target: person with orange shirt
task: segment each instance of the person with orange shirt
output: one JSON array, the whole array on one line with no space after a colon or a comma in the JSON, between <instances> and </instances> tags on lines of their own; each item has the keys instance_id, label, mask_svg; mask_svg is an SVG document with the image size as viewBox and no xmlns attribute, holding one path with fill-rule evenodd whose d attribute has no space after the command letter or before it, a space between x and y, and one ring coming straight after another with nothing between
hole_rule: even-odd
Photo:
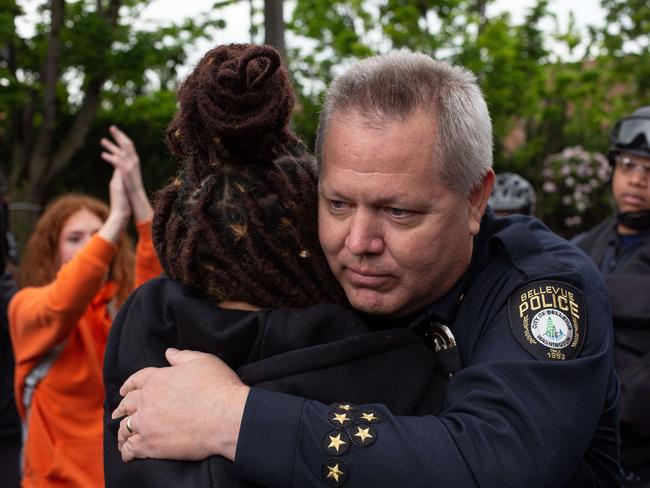
<instances>
[{"instance_id":1,"label":"person with orange shirt","mask_svg":"<svg viewBox=\"0 0 650 488\"><path fill-rule=\"evenodd\" d=\"M78 194L64 195L51 204L39 220L26 248L19 274L21 289L9 304L10 332L16 360L15 379L16 402L23 424L23 488L42 487L103 487L102 420L103 389L102 370L104 351L112 319L132 289L162 272L151 239L152 209L143 186L138 155L132 141L114 125L110 130L114 141L102 138L102 158L114 166L114 173L109 185L110 208L95 198ZM132 213L138 233L135 259L125 228Z\"/></svg>"}]
</instances>

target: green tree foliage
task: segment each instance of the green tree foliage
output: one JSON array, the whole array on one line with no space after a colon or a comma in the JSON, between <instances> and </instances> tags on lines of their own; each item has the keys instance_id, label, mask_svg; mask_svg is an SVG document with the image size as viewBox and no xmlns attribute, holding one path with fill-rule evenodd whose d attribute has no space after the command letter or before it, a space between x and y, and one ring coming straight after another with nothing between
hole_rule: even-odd
<instances>
[{"instance_id":1,"label":"green tree foliage","mask_svg":"<svg viewBox=\"0 0 650 488\"><path fill-rule=\"evenodd\" d=\"M438 59L465 65L477 74L489 104L495 131L495 169L519 172L539 189L541 218L549 218L541 189L543 164L547 157L579 144L588 151L607 153L609 143L607 134L614 121L641 105L650 104L650 8L646 0L600 0L608 18L605 26L578 31L573 15L564 26L556 20L549 0L537 0L518 24L506 13L490 14L491 0L295 0L284 5L290 19L286 26L286 52L298 96L293 125L306 141L313 142L322 95L330 80L358 58L403 47L425 52ZM109 170L100 160L97 142L110 123L118 123L138 142L149 189L157 189L175 169L162 143L162 132L174 110L177 70L196 39L209 36L211 30L224 24L213 17L232 1L216 2L213 16L205 15L150 30L134 27L140 11L154 0L40 0L34 35L18 35L15 24L26 1L0 0L0 154L5 172L10 175L14 197L43 201L69 188L103 194ZM251 0L251 12L259 20L251 27L251 36L261 42L259 19L267 2ZM593 225L592 218L584 214L583 226ZM597 208L607 209L607 201Z\"/></svg>"},{"instance_id":2,"label":"green tree foliage","mask_svg":"<svg viewBox=\"0 0 650 488\"><path fill-rule=\"evenodd\" d=\"M638 106L650 103L650 7L646 0L602 0L601 4L607 15L605 27L591 26L586 33L577 30L574 15L570 16L568 25L561 26L551 10L548 0L539 0L527 11L523 22L516 24L508 14L485 15L492 0L380 0L368 1L342 0L327 2L316 0L297 0L289 28L295 34L311 41L306 48L291 49L290 63L300 89L301 109L296 118L296 128L309 141L313 141L317 115L312 110L318 107L326 84L345 66L357 58L403 47L425 52L437 58L466 66L476 73L486 96L493 121L495 136L495 169L519 172L540 189L543 183L542 166L547 156L560 152L567 147L580 145L589 150L606 153L609 145L608 132L615 121ZM582 226L588 227L595 222L586 215ZM540 217L551 217L543 212L552 206L541 206ZM598 209L608 209L608 202L598 202ZM602 211L593 212L593 219L602 218ZM549 35L547 26L556 25Z\"/></svg>"},{"instance_id":3,"label":"green tree foliage","mask_svg":"<svg viewBox=\"0 0 650 488\"><path fill-rule=\"evenodd\" d=\"M0 132L3 169L9 177L13 199L42 202L67 185L53 185L76 173L69 166L86 142L98 111L119 113L129 106L135 112L142 109L149 110L146 118L156 119L158 107L145 101L154 92L172 90L177 79L177 69L187 60L187 52L197 39L208 37L214 29L222 27L224 21L205 15L149 30L136 27L139 15L152 0L55 0L36 2L21 2L14 0L0 0L0 106ZM30 17L37 16L33 34L20 33L16 27L17 20L24 15L23 6L37 7ZM90 145L96 149L93 159L98 160L97 138ZM167 104L167 118L174 106ZM98 173L89 172L90 180Z\"/></svg>"}]
</instances>

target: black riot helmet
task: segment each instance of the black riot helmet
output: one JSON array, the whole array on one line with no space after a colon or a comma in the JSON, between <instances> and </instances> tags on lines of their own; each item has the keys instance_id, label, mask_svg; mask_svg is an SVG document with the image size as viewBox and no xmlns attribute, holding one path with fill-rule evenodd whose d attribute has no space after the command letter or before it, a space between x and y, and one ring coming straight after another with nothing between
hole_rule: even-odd
<instances>
[{"instance_id":1,"label":"black riot helmet","mask_svg":"<svg viewBox=\"0 0 650 488\"><path fill-rule=\"evenodd\" d=\"M650 106L645 106L636 110L630 115L618 121L614 126L611 132L611 146L609 154L609 158L610 164L615 165L615 156L622 152L630 153L650 159Z\"/></svg>"}]
</instances>

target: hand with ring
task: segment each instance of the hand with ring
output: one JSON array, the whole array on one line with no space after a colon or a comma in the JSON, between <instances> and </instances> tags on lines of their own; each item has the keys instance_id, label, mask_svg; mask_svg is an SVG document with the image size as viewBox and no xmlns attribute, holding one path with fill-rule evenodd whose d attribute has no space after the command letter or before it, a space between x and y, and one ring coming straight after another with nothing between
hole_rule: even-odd
<instances>
[{"instance_id":1,"label":"hand with ring","mask_svg":"<svg viewBox=\"0 0 650 488\"><path fill-rule=\"evenodd\" d=\"M234 461L240 425L249 389L230 368L217 357L206 353L168 349L165 354L171 366L163 368L146 368L135 373L125 381L120 390L123 399L112 414L112 418L124 417L120 422L118 434L118 447L125 462L138 458L149 458L183 460L201 460L213 455L220 455Z\"/></svg>"},{"instance_id":2,"label":"hand with ring","mask_svg":"<svg viewBox=\"0 0 650 488\"><path fill-rule=\"evenodd\" d=\"M134 431L131 425L131 416L127 416L125 426L127 430L130 434L134 434Z\"/></svg>"}]
</instances>

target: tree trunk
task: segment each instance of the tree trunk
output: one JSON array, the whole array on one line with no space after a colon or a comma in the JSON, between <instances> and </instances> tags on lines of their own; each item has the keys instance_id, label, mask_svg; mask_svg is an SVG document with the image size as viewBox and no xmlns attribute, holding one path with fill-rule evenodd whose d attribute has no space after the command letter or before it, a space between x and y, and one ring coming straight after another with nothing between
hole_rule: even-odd
<instances>
[{"instance_id":1,"label":"tree trunk","mask_svg":"<svg viewBox=\"0 0 650 488\"><path fill-rule=\"evenodd\" d=\"M48 46L41 73L43 88L42 115L43 120L38 130L34 147L28 164L28 177L31 182L39 181L47 170L50 160L52 141L57 120L56 99L56 89L59 78L61 49L60 31L64 20L65 0L51 0L51 25L48 37Z\"/></svg>"},{"instance_id":2,"label":"tree trunk","mask_svg":"<svg viewBox=\"0 0 650 488\"><path fill-rule=\"evenodd\" d=\"M48 38L48 46L40 76L43 88L42 103L38 106L38 96L34 91L30 101L10 114L14 139L11 181L12 191L12 198L43 204L44 191L56 176L61 173L83 144L91 126L101 99L101 90L106 78L98 77L87 80L84 89L84 100L76 114L69 130L58 141L53 140L57 122L57 108L56 89L60 79L60 69L61 46L60 31L64 21L65 0L51 0L51 26ZM118 15L122 0L111 0L105 8L101 9L102 1L97 2L98 11L106 20L113 29L117 26ZM42 115L42 124L34 131L34 119L38 114Z\"/></svg>"},{"instance_id":3,"label":"tree trunk","mask_svg":"<svg viewBox=\"0 0 650 488\"><path fill-rule=\"evenodd\" d=\"M265 21L264 19L265 31L265 43L274 47L279 51L282 57L286 60L284 38L283 0L265 0L264 7Z\"/></svg>"}]
</instances>

